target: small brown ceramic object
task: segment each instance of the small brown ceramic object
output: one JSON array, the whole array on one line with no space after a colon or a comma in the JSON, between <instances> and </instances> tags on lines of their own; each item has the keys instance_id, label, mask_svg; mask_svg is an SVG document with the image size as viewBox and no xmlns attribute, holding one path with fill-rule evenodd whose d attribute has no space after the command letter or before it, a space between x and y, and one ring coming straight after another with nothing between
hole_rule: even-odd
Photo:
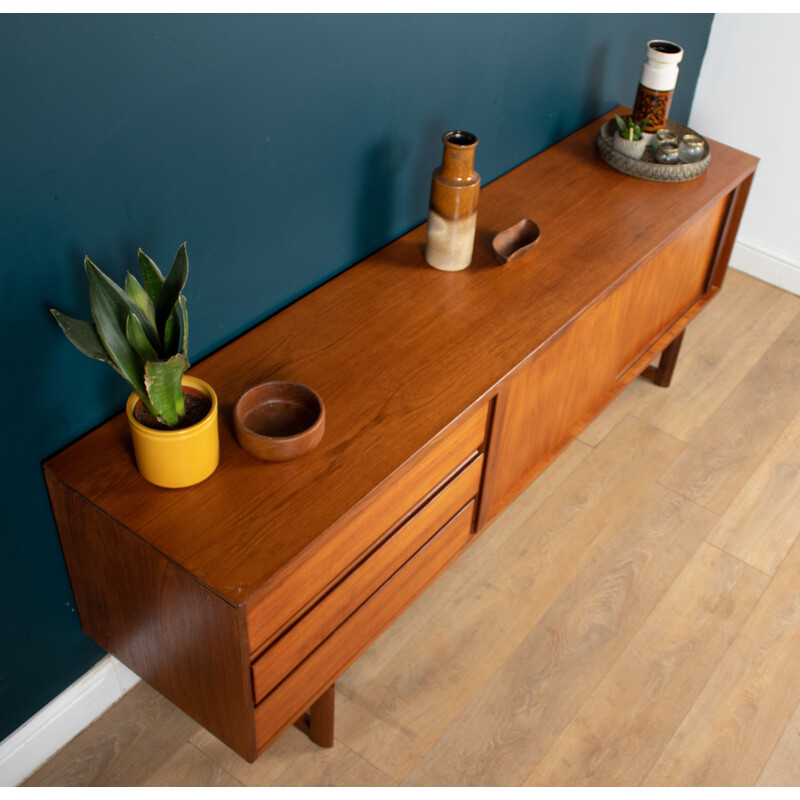
<instances>
[{"instance_id":1,"label":"small brown ceramic object","mask_svg":"<svg viewBox=\"0 0 800 800\"><path fill-rule=\"evenodd\" d=\"M537 243L540 237L540 230L537 224L526 218L496 235L493 240L493 249L496 257L503 265L528 253Z\"/></svg>"},{"instance_id":2,"label":"small brown ceramic object","mask_svg":"<svg viewBox=\"0 0 800 800\"><path fill-rule=\"evenodd\" d=\"M240 396L234 408L234 421L236 437L242 448L257 458L269 461L287 461L305 454L314 449L321 441L325 428L325 408L322 400L316 392L302 384L289 381L274 381L255 386Z\"/></svg>"}]
</instances>

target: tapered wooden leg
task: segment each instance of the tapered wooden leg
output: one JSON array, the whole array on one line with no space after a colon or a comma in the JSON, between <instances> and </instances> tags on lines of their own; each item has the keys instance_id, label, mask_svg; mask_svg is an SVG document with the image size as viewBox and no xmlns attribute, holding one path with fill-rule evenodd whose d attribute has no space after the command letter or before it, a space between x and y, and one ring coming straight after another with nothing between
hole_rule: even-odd
<instances>
[{"instance_id":1,"label":"tapered wooden leg","mask_svg":"<svg viewBox=\"0 0 800 800\"><path fill-rule=\"evenodd\" d=\"M312 742L321 747L333 747L334 741L335 685L332 685L310 708L308 712L298 719L293 725L308 735Z\"/></svg>"},{"instance_id":2,"label":"tapered wooden leg","mask_svg":"<svg viewBox=\"0 0 800 800\"><path fill-rule=\"evenodd\" d=\"M645 377L649 378L657 385L661 387L669 387L677 361L685 331L682 331L673 341L661 354L658 367L649 366L643 373Z\"/></svg>"}]
</instances>

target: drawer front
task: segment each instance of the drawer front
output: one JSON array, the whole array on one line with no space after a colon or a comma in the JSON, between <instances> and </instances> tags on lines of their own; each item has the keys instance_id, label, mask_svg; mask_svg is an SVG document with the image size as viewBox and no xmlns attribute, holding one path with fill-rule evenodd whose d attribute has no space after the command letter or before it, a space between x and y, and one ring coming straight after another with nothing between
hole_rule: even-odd
<instances>
[{"instance_id":1,"label":"drawer front","mask_svg":"<svg viewBox=\"0 0 800 800\"><path fill-rule=\"evenodd\" d=\"M247 626L251 654L255 654L284 630L328 590L379 542L446 481L484 445L488 405L483 405L467 414L341 520L333 534L301 563L294 563L283 577L253 598L247 605Z\"/></svg>"},{"instance_id":2,"label":"drawer front","mask_svg":"<svg viewBox=\"0 0 800 800\"><path fill-rule=\"evenodd\" d=\"M482 474L483 456L478 456L409 520L267 649L253 665L253 683L256 703L265 696L348 617L376 591L441 528L472 500L477 497Z\"/></svg>"},{"instance_id":3,"label":"drawer front","mask_svg":"<svg viewBox=\"0 0 800 800\"><path fill-rule=\"evenodd\" d=\"M307 709L347 668L435 579L470 541L475 503L471 502L388 581L362 605L321 645L298 666L284 681L256 706L255 717L257 749L262 750Z\"/></svg>"}]
</instances>

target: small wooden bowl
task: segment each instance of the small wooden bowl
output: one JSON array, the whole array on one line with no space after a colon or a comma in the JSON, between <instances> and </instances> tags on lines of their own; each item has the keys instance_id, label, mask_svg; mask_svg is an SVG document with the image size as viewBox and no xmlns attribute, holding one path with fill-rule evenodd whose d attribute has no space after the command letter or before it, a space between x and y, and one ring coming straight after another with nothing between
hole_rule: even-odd
<instances>
[{"instance_id":1,"label":"small wooden bowl","mask_svg":"<svg viewBox=\"0 0 800 800\"><path fill-rule=\"evenodd\" d=\"M513 226L504 230L495 236L492 243L495 256L500 262L504 264L521 257L530 251L538 243L540 236L540 228L532 220L525 218Z\"/></svg>"},{"instance_id":2,"label":"small wooden bowl","mask_svg":"<svg viewBox=\"0 0 800 800\"><path fill-rule=\"evenodd\" d=\"M235 434L240 445L249 453L259 459L269 461L287 461L308 453L316 447L322 439L325 428L325 407L319 395L307 386L292 381L274 381L255 386L240 396L234 407Z\"/></svg>"}]
</instances>

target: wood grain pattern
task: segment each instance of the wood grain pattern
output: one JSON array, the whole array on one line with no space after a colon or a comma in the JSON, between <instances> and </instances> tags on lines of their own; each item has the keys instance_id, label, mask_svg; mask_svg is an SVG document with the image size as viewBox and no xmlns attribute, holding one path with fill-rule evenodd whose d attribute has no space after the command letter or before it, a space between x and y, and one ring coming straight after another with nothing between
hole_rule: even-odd
<instances>
[{"instance_id":1,"label":"wood grain pattern","mask_svg":"<svg viewBox=\"0 0 800 800\"><path fill-rule=\"evenodd\" d=\"M690 441L724 402L749 369L753 367L798 313L796 298L785 292L774 292L776 288L732 270L726 277L726 289L689 325L682 347L683 357L676 367L681 380L673 382L668 392L660 391L645 381L636 381L633 386L602 412L578 437L593 447L627 414L632 414L684 441Z\"/></svg>"},{"instance_id":2,"label":"wood grain pattern","mask_svg":"<svg viewBox=\"0 0 800 800\"><path fill-rule=\"evenodd\" d=\"M193 745L187 742L157 770L150 775L143 785L149 787L242 787L242 784Z\"/></svg>"},{"instance_id":3,"label":"wood grain pattern","mask_svg":"<svg viewBox=\"0 0 800 800\"><path fill-rule=\"evenodd\" d=\"M405 669L424 677L429 662L423 655L428 642L432 642L437 649L445 642L450 642L459 626L455 618L446 613L440 618L443 609L454 602L468 614L475 608L474 629L479 630L482 617L475 606L464 606L462 597L474 593L481 575L486 583L493 581L487 571L494 562L495 553L502 550L500 560L504 565L519 561L507 542L526 520L530 518L588 456L588 448L576 441L502 515L503 524L492 526L490 535L480 537L412 605L343 676L344 683L337 683L339 707L337 729L348 743L369 739L368 725L359 720L349 727L346 708L349 694L359 703L359 710L366 713L363 699L375 696L378 707L383 708L394 687L405 686L406 681L400 677ZM413 690L404 688L398 703L422 718L422 708L431 708L423 697L418 705L411 695ZM393 741L383 729L374 733L381 742ZM432 716L438 718L450 714L438 709ZM481 637L476 637L474 647L482 650ZM438 682L430 675L424 686ZM440 667L434 667L434 676L443 674ZM508 613L515 613L512 605Z\"/></svg>"},{"instance_id":4,"label":"wood grain pattern","mask_svg":"<svg viewBox=\"0 0 800 800\"><path fill-rule=\"evenodd\" d=\"M761 773L756 784L757 786L772 787L795 787L800 786L800 704L798 707Z\"/></svg>"},{"instance_id":5,"label":"wood grain pattern","mask_svg":"<svg viewBox=\"0 0 800 800\"><path fill-rule=\"evenodd\" d=\"M278 687L255 707L256 734L259 750L266 748L297 716L297 709L311 705L378 636L449 564L468 543L473 525L474 503L471 503L444 528L439 532L396 574L379 589L282 682Z\"/></svg>"},{"instance_id":6,"label":"wood grain pattern","mask_svg":"<svg viewBox=\"0 0 800 800\"><path fill-rule=\"evenodd\" d=\"M236 606L242 603L314 543L338 520L409 461L445 427L490 393L540 346L721 201L756 167L757 159L714 142L714 166L699 180L672 186L643 181L618 173L603 162L593 147L598 120L482 189L480 218L472 267L452 275L426 267L423 256L425 229L422 225L199 363L192 372L213 384L220 400L222 468L201 485L169 493L146 484L133 467L124 419L120 416L54 457L48 467L99 507ZM324 400L329 417L325 437L316 451L285 465L255 461L237 446L229 419L234 401L249 386L269 379L292 379L313 387ZM543 235L531 257L504 268L496 267L491 250L491 236L524 216L535 220Z\"/></svg>"},{"instance_id":7,"label":"wood grain pattern","mask_svg":"<svg viewBox=\"0 0 800 800\"><path fill-rule=\"evenodd\" d=\"M314 701L306 713L294 721L294 727L307 735L314 744L323 748L329 748L334 745L335 737L335 686L332 685Z\"/></svg>"},{"instance_id":8,"label":"wood grain pattern","mask_svg":"<svg viewBox=\"0 0 800 800\"><path fill-rule=\"evenodd\" d=\"M403 781L404 785L520 785L527 777L627 645L631 635L648 616L685 565L714 522L713 514L657 485L627 514L620 533L592 548L593 557L566 587L465 710Z\"/></svg>"},{"instance_id":9,"label":"wood grain pattern","mask_svg":"<svg viewBox=\"0 0 800 800\"><path fill-rule=\"evenodd\" d=\"M663 480L664 484L692 498L718 513L723 513L744 485L758 462L785 430L796 413L796 398L800 392L800 316L796 316L758 363L705 425Z\"/></svg>"},{"instance_id":10,"label":"wood grain pattern","mask_svg":"<svg viewBox=\"0 0 800 800\"><path fill-rule=\"evenodd\" d=\"M617 372L617 362L612 349L603 347L607 317L605 304L600 304L585 314L552 346L528 365L501 390L498 408L503 414L501 439L493 442L489 454L489 470L493 476L490 496L483 497L483 502L488 508L488 519L493 519L521 489L540 473L571 438L573 429L599 409L610 396Z\"/></svg>"},{"instance_id":11,"label":"wood grain pattern","mask_svg":"<svg viewBox=\"0 0 800 800\"><path fill-rule=\"evenodd\" d=\"M46 477L82 625L87 635L126 664L135 665L138 675L245 757L254 757L251 680L245 655L243 624L235 610L149 546L90 505L47 472Z\"/></svg>"},{"instance_id":12,"label":"wood grain pattern","mask_svg":"<svg viewBox=\"0 0 800 800\"><path fill-rule=\"evenodd\" d=\"M668 404L659 404L650 425L630 412L649 412L651 391L678 398L682 415L706 423L800 311L800 299L734 271L720 296L691 324L671 390L665 392L638 380L610 405L627 409L593 447L576 439L345 673L337 684L337 744L323 751L291 727L251 765L143 683L136 687L29 779L29 785L143 785L156 773L164 782L189 783L187 741L240 782L249 786L389 786L406 777L434 746L438 759L458 772L460 736L446 737L447 731L463 725L465 707L491 683L499 719L518 712L519 704L501 705L519 683L519 672L508 669L494 682L493 677L570 586L577 592L580 577L616 544L620 555L638 539L654 540L646 529L632 530L628 498L658 491L659 479L681 451L681 440L692 443L691 425L678 437ZM707 781L797 787L800 709L795 682L800 646L789 642L797 629L791 597L798 572L797 550L790 550L745 623L735 632L757 583L768 579L707 544L688 519L672 542L683 542L691 556L644 621L632 612L616 635L628 643L606 671L595 661L538 695L544 705L580 704L538 761L554 786L628 775L633 784L658 746L689 755L659 773L658 781L668 786L703 781L693 757L719 765ZM754 461L746 486L760 472L772 474L775 453L794 437L800 397L795 397L796 413L780 438ZM523 723L505 731L511 748L538 747L539 729ZM603 597L588 582L575 607L598 609L587 621L609 619L604 605L590 604L588 596ZM553 641L575 642L574 628L555 625L549 634ZM465 771L474 769L475 754L467 748L463 752ZM581 721L599 742L582 745ZM558 753L580 762L555 768ZM766 515L776 495L768 489L762 508ZM721 381L724 397L717 398L708 382ZM650 455L626 460L642 445ZM542 732L549 738L560 724L545 725ZM641 590L643 603L650 603L648 582ZM709 516L701 512L698 523L706 531ZM740 759L747 764L746 775L735 771ZM512 783L511 774L501 776L503 786ZM675 732L685 739L676 751ZM736 462L719 469L739 470ZM686 376L699 379L687 388ZM582 651L591 660L589 643Z\"/></svg>"},{"instance_id":13,"label":"wood grain pattern","mask_svg":"<svg viewBox=\"0 0 800 800\"><path fill-rule=\"evenodd\" d=\"M302 786L375 787L392 786L394 782L385 773L338 741L332 749L321 749L312 744L306 736L293 728L289 728L270 748L262 757L251 764L242 759L204 730L198 729L190 739L191 743L204 753L228 773L247 786L265 786L288 787Z\"/></svg>"},{"instance_id":14,"label":"wood grain pattern","mask_svg":"<svg viewBox=\"0 0 800 800\"><path fill-rule=\"evenodd\" d=\"M530 483L517 497L514 502L505 508L500 514L503 524L494 528L492 535L482 542L480 555L470 549L459 561L459 565L466 565L474 560L476 569L479 563L488 559L491 552L501 548L508 537L539 508L544 504L547 500L593 452L592 448L579 440L575 439L549 464L536 480Z\"/></svg>"},{"instance_id":15,"label":"wood grain pattern","mask_svg":"<svg viewBox=\"0 0 800 800\"><path fill-rule=\"evenodd\" d=\"M730 505L709 537L710 542L769 575L774 575L800 532L800 415L799 413L757 467L748 481Z\"/></svg>"},{"instance_id":16,"label":"wood grain pattern","mask_svg":"<svg viewBox=\"0 0 800 800\"><path fill-rule=\"evenodd\" d=\"M282 629L361 556L367 553L402 520L435 492L484 444L488 409L485 405L472 411L383 486L379 487L367 500L342 518L328 533L327 537L305 552L302 560L283 570L276 580L262 587L247 605L247 623L251 652L257 652L270 637Z\"/></svg>"},{"instance_id":17,"label":"wood grain pattern","mask_svg":"<svg viewBox=\"0 0 800 800\"><path fill-rule=\"evenodd\" d=\"M725 268L719 256L733 241L747 188L732 194L754 171L757 159L715 144L715 168L690 187L656 185L624 176L609 168L594 150L595 122L485 188L473 267L458 274L442 274L423 265L421 226L223 348L195 368L218 391L221 413L221 467L203 484L168 493L146 483L133 470L122 418L116 418L49 460L45 467L84 623L91 635L246 757L253 757L291 723L473 539L475 524L482 530L612 397L674 340L717 291ZM235 400L251 385L276 378L298 381L317 390L327 408L327 431L318 449L291 462L265 464L236 447L229 416ZM436 493L465 463L484 452L483 493L471 506L423 546L392 578L388 577L456 508L438 518ZM534 255L502 270L491 259L491 231L507 227L510 213L535 219L545 234ZM395 532L418 511L423 523L409 522L409 551ZM709 280L709 264L720 266Z\"/></svg>"},{"instance_id":18,"label":"wood grain pattern","mask_svg":"<svg viewBox=\"0 0 800 800\"><path fill-rule=\"evenodd\" d=\"M499 548L493 548L491 529L463 557L476 565L472 577L425 626L419 625L400 650L392 646L391 636L384 637L365 658L356 663L337 684L338 691L370 712L356 723L348 723L346 708L340 708L338 735L341 741L370 760L380 751L382 768L401 782L481 691L495 671L499 670L560 594L595 556L595 541L602 542L629 514L630 497L644 494L682 450L681 443L629 417L596 451L588 455L561 485L517 527ZM409 612L412 616L423 604L418 602ZM433 783L445 778L431 773Z\"/></svg>"},{"instance_id":19,"label":"wood grain pattern","mask_svg":"<svg viewBox=\"0 0 800 800\"><path fill-rule=\"evenodd\" d=\"M701 296L717 249L720 232L728 207L728 197L719 202L686 229L682 231L661 251L640 268L634 276L615 292L616 300L608 313L610 329L607 334L615 346L619 365L618 376L632 363Z\"/></svg>"},{"instance_id":20,"label":"wood grain pattern","mask_svg":"<svg viewBox=\"0 0 800 800\"><path fill-rule=\"evenodd\" d=\"M664 388L669 387L678 359L684 336L686 330L683 330L661 354L658 365L649 367L641 374L645 377L653 381L655 385Z\"/></svg>"},{"instance_id":21,"label":"wood grain pattern","mask_svg":"<svg viewBox=\"0 0 800 800\"><path fill-rule=\"evenodd\" d=\"M766 575L703 543L606 675L526 781L526 785L634 786L643 780L698 695L769 581Z\"/></svg>"},{"instance_id":22,"label":"wood grain pattern","mask_svg":"<svg viewBox=\"0 0 800 800\"><path fill-rule=\"evenodd\" d=\"M700 298L717 244L720 226L729 201L724 199L697 220L604 300L583 313L557 341L522 370L502 392L499 407L502 411L502 438L490 454L492 496L483 500L489 507L489 518L495 516L561 449L623 387L616 382L672 324Z\"/></svg>"},{"instance_id":23,"label":"wood grain pattern","mask_svg":"<svg viewBox=\"0 0 800 800\"><path fill-rule=\"evenodd\" d=\"M720 245L716 253L709 276L706 289L708 290L722 285L728 266L735 241L736 235L750 190L754 176L752 173L747 177L731 193L729 209L720 236Z\"/></svg>"},{"instance_id":24,"label":"wood grain pattern","mask_svg":"<svg viewBox=\"0 0 800 800\"><path fill-rule=\"evenodd\" d=\"M160 694L143 682L134 687L116 704L76 737L25 782L24 786L141 786L180 750L198 728L197 724Z\"/></svg>"},{"instance_id":25,"label":"wood grain pattern","mask_svg":"<svg viewBox=\"0 0 800 800\"><path fill-rule=\"evenodd\" d=\"M800 672L797 668L800 643L800 539L799 537L743 627L737 639L726 653L709 681L645 780L646 785L738 786L754 784L785 729L800 698Z\"/></svg>"},{"instance_id":26,"label":"wood grain pattern","mask_svg":"<svg viewBox=\"0 0 800 800\"><path fill-rule=\"evenodd\" d=\"M256 703L271 690L298 664L318 646L352 613L367 600L377 587L381 586L441 528L477 495L483 468L483 460L480 456L468 466L445 488L341 583L339 584L278 640L253 664L253 681Z\"/></svg>"}]
</instances>

